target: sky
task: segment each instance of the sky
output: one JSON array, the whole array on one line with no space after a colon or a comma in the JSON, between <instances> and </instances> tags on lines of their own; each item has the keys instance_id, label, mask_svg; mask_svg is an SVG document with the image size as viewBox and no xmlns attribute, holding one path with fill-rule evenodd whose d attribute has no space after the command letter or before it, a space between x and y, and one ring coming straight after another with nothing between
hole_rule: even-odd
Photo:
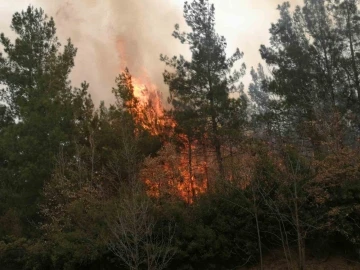
<instances>
[{"instance_id":1,"label":"sky","mask_svg":"<svg viewBox=\"0 0 360 270\"><path fill-rule=\"evenodd\" d=\"M165 66L159 59L160 53L170 56L182 54L189 56L188 48L181 44L171 36L175 24L179 23L181 28L187 30L182 14L184 0L12 0L0 0L0 31L11 37L12 33L9 27L13 13L25 9L29 4L43 8L48 15L54 17L60 40L64 44L69 37L78 49L75 65L71 78L74 86L79 86L81 82L85 80L90 83L90 92L96 104L103 99L107 104L113 101L111 90L115 83L115 78L125 67L129 68L134 77L142 78L144 83L156 85L166 98L168 88L163 84L162 76ZM243 60L247 66L247 75L242 79L246 87L250 82L249 72L252 66L256 67L261 60L259 53L260 44L268 44L270 24L278 19L277 5L281 4L284 0L209 0L216 5L216 28L219 34L225 36L228 44L227 53L231 55L238 47L244 54ZM292 5L301 4L303 0L290 0Z\"/></svg>"}]
</instances>

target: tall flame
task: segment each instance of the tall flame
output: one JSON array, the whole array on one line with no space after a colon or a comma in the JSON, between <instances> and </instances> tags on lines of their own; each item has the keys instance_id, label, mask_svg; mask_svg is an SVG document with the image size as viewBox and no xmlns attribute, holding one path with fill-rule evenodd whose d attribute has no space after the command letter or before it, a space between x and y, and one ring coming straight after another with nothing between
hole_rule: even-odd
<instances>
[{"instance_id":1,"label":"tall flame","mask_svg":"<svg viewBox=\"0 0 360 270\"><path fill-rule=\"evenodd\" d=\"M180 197L189 203L193 202L195 196L206 191L208 183L207 161L200 153L201 149L200 145L192 144L190 148L186 135L180 134L178 139L185 146L176 151L173 145L166 143L164 147L159 153L157 158L148 158L145 163L145 168L142 172L142 177L149 189L149 193L153 196L162 196L165 191L171 195ZM131 82L134 90L134 95L139 101L138 107L135 111L135 117L138 122L153 135L167 135L168 138L174 133L173 131L177 124L175 120L164 114L164 109L162 101L162 96L156 85L152 83L145 69L141 67L141 70L136 70L137 76L133 77ZM117 44L122 70L129 66L129 60L124 43L119 40ZM189 162L189 151L193 152L192 163Z\"/></svg>"}]
</instances>

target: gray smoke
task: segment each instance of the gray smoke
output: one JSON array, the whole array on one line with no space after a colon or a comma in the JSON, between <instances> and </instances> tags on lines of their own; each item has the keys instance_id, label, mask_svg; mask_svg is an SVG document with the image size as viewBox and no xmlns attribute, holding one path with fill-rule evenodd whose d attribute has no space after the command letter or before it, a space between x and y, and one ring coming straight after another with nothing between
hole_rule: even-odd
<instances>
[{"instance_id":1,"label":"gray smoke","mask_svg":"<svg viewBox=\"0 0 360 270\"><path fill-rule=\"evenodd\" d=\"M181 54L189 55L186 46L182 45L171 36L175 23L180 23L183 29L182 5L185 0L43 0L17 0L13 3L7 1L0 5L2 15L1 26L5 25L4 32L10 23L11 14L26 8L28 4L43 8L47 14L54 17L57 26L59 39L64 43L69 36L78 49L75 68L72 74L73 85L79 85L84 79L90 83L90 91L95 101L104 100L108 103L114 99L110 89L114 86L115 77L127 66L135 77L144 77L146 74L166 97L167 89L162 80L162 73L165 67L158 59L161 53L171 56ZM228 53L232 53L238 46L245 54L244 60L248 67L255 66L261 61L258 51L260 44L267 44L269 37L268 31L271 22L275 22L278 16L277 5L283 2L283 0L213 0L216 6L217 26L218 32L226 37L229 45ZM300 4L303 0L292 0L292 4ZM249 81L249 75L243 79L246 85Z\"/></svg>"},{"instance_id":2,"label":"gray smoke","mask_svg":"<svg viewBox=\"0 0 360 270\"><path fill-rule=\"evenodd\" d=\"M76 65L72 77L73 83L77 84L86 79L90 84L90 91L95 101L104 100L108 102L114 99L110 89L114 86L115 78L125 67L129 68L134 77L143 77L147 75L151 81L159 87L161 91L167 92L162 79L163 64L159 60L160 53L173 54L181 50L176 41L171 38L174 24L181 20L181 11L177 5L171 4L166 0L66 0L37 0L38 5L44 8L47 13L55 18L59 36L63 40L70 36L72 41L79 50L76 60Z\"/></svg>"}]
</instances>

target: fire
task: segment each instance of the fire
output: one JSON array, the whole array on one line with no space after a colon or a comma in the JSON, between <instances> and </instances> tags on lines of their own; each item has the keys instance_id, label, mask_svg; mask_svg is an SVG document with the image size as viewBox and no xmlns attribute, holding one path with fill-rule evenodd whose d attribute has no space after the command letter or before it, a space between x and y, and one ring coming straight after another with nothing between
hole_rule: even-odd
<instances>
[{"instance_id":1,"label":"fire","mask_svg":"<svg viewBox=\"0 0 360 270\"><path fill-rule=\"evenodd\" d=\"M165 146L160 152L158 158L151 158L147 160L147 168L142 171L142 177L149 189L149 194L156 197L160 197L165 194L174 196L178 196L187 202L192 203L197 195L206 192L208 183L207 174L207 162L203 157L200 145L194 142L189 148L189 143L185 135L181 134L177 138L183 143L183 147L179 150L175 150L174 146L167 142L164 142ZM135 97L139 99L139 106L136 117L139 123L153 135L165 135L165 137L170 137L174 135L174 129L177 125L174 119L165 116L163 106L161 93L157 90L156 86L149 82L145 83L141 79L135 78L132 80ZM191 165L188 158L190 150L193 154Z\"/></svg>"},{"instance_id":2,"label":"fire","mask_svg":"<svg viewBox=\"0 0 360 270\"><path fill-rule=\"evenodd\" d=\"M138 79L134 78L133 81L134 93L135 97L139 99L144 102L145 102L144 97L143 92L146 88L145 84L142 84Z\"/></svg>"},{"instance_id":3,"label":"fire","mask_svg":"<svg viewBox=\"0 0 360 270\"><path fill-rule=\"evenodd\" d=\"M202 156L200 146L196 144L192 144L190 148L185 135L180 134L179 139L184 145L180 150L176 150L173 144L165 142L164 147L155 158L148 158L145 163L145 168L141 173L143 181L148 185L150 195L160 197L165 193L174 196L178 196L191 204L197 195L206 191L208 183L207 170L207 162ZM165 114L161 93L151 81L145 69L135 71L142 76L133 77L127 83L132 84L133 94L138 101L135 108L132 112L138 124L139 124L153 135L165 135L165 137L170 137L174 135L174 130L177 124L174 119ZM121 64L120 68L123 70L128 66L130 58L126 50L124 42L118 40L117 45ZM189 151L195 153L190 164L189 159Z\"/></svg>"},{"instance_id":4,"label":"fire","mask_svg":"<svg viewBox=\"0 0 360 270\"><path fill-rule=\"evenodd\" d=\"M163 110L164 112L162 101L162 97L160 92L158 91L156 86L150 82L149 78L148 78L147 74L143 74L142 78L133 78L132 81L134 89L134 93L135 97L139 99L141 104L145 106L151 104L151 105L156 112L158 116L163 116Z\"/></svg>"},{"instance_id":5,"label":"fire","mask_svg":"<svg viewBox=\"0 0 360 270\"><path fill-rule=\"evenodd\" d=\"M190 204L194 201L195 197L200 194L206 192L207 188L207 180L205 171L206 165L199 160L194 160L192 165L193 174L190 178L189 163L187 158L188 154L184 148L179 152L174 145L167 143L160 151L157 157L151 158L150 157L145 160L145 166L142 171L141 175L149 189L149 195L160 198L163 197L178 197Z\"/></svg>"},{"instance_id":6,"label":"fire","mask_svg":"<svg viewBox=\"0 0 360 270\"><path fill-rule=\"evenodd\" d=\"M201 141L190 141L185 134L179 134L175 132L177 124L175 120L169 115L165 113L161 93L152 82L149 75L143 67L139 68L138 63L134 63L136 77L130 77L127 83L131 84L134 95L136 99L132 107L133 108L131 112L138 124L155 136L161 135L160 138L169 138L164 140L162 149L158 152L156 157L150 157L145 160L144 167L140 174L143 181L147 184L149 195L159 198L166 197L179 197L190 204L194 202L195 198L200 194L207 192L214 184L218 172L217 169L215 153L211 149L209 145L209 140L205 134ZM238 149L234 149L229 146L223 146L222 150L224 158L224 166L226 170L228 180L237 184L243 188L247 185L253 174L255 161L251 157L244 154ZM127 54L126 47L124 42L118 41L117 46L121 64L120 69L123 70L130 64L131 56ZM242 170L235 169L235 164L241 164Z\"/></svg>"},{"instance_id":7,"label":"fire","mask_svg":"<svg viewBox=\"0 0 360 270\"><path fill-rule=\"evenodd\" d=\"M134 96L139 100L137 111L135 118L140 125L147 130L153 135L159 135L162 131L165 125L164 110L162 104L161 93L157 90L155 86L150 84L146 85L141 83L139 79L133 79Z\"/></svg>"}]
</instances>

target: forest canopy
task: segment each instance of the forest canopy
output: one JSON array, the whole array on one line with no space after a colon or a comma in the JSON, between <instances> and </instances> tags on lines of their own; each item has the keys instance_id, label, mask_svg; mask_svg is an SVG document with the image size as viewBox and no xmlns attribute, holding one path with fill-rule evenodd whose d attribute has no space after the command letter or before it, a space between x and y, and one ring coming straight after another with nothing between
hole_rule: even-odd
<instances>
[{"instance_id":1,"label":"forest canopy","mask_svg":"<svg viewBox=\"0 0 360 270\"><path fill-rule=\"evenodd\" d=\"M160 60L164 65L163 79L169 90L168 107L161 103L161 94L156 89L140 86L127 67L116 77L113 104L94 106L87 81L75 87L69 79L75 64L77 49L70 39L64 42L57 38L55 21L40 8L32 6L13 15L10 28L16 37L12 39L1 33L0 76L0 262L4 269L128 269L132 270L193 269L226 269L267 268L267 257L274 253L284 264L283 269L307 269L309 260L339 256L358 267L360 262L360 18L358 0L305 0L301 6L291 7L288 1L278 6L279 19L270 26L270 39L268 45L261 45L259 49L263 62L249 71L243 61L244 52L238 49L228 56L226 38L216 31L216 10L210 0L192 0L184 4L183 15L188 27L185 33L177 24L172 35L180 43L187 44L191 57L161 55ZM249 72L253 80L246 90L241 80Z\"/></svg>"}]
</instances>

